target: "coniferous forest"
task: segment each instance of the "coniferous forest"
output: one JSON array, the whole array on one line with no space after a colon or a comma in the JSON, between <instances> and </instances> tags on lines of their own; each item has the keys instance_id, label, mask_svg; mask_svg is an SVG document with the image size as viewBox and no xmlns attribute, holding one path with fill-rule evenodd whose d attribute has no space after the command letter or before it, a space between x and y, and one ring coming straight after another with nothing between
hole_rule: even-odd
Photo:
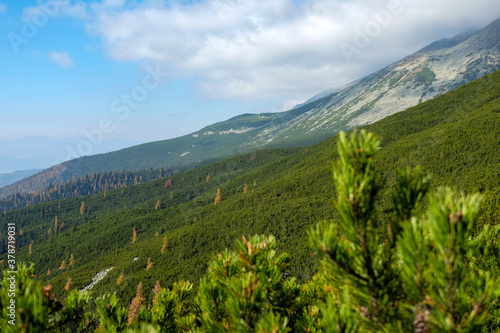
<instances>
[{"instance_id":1,"label":"coniferous forest","mask_svg":"<svg viewBox=\"0 0 500 333\"><path fill-rule=\"evenodd\" d=\"M500 71L348 134L342 133L311 147L257 151L175 174L150 171L155 180L139 183L59 196L56 200L5 208L0 218L6 235L8 222L18 229L16 288L17 326L9 325L8 292L10 285L6 269L0 292L2 330L9 332L91 332L95 331L166 332L489 332L499 330L500 208ZM99 272L104 277L87 292L81 292ZM7 260L8 245L2 236L1 252ZM95 174L82 183L101 183Z\"/></svg>"},{"instance_id":2,"label":"coniferous forest","mask_svg":"<svg viewBox=\"0 0 500 333\"><path fill-rule=\"evenodd\" d=\"M39 203L74 197L82 197L118 188L122 188L131 185L135 185L156 179L161 179L179 173L179 170L168 170L164 168L155 170L152 169L135 172L128 170L112 171L108 171L100 173L93 173L85 176L62 182L57 185L51 185L42 191L36 192L18 193L14 195L10 195L0 200L0 210L4 212L25 207Z\"/></svg>"}]
</instances>

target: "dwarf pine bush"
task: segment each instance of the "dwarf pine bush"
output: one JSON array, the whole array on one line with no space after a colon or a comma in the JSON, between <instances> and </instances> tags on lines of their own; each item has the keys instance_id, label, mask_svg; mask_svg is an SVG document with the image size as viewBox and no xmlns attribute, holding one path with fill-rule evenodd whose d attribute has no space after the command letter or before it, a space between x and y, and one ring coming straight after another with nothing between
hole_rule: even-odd
<instances>
[{"instance_id":1,"label":"dwarf pine bush","mask_svg":"<svg viewBox=\"0 0 500 333\"><path fill-rule=\"evenodd\" d=\"M485 227L484 231L475 239L470 236L479 211L481 197L476 194L471 196L455 195L449 188L440 188L430 196L427 211L423 216L418 216L423 197L429 189L429 180L418 168L398 171L397 183L393 197L395 215L387 225L387 232L382 240L379 231L382 225L374 218L374 203L377 187L373 158L379 145L377 138L373 134L353 132L349 138L342 132L339 136L338 149L340 157L332 175L337 189L336 207L341 217L337 224L320 225L310 231L310 244L323 258L320 274L324 275L328 286L327 301L323 307L332 313L323 314L323 326L335 331L359 331L470 332L485 329L491 313L497 311L500 289L495 287L500 281L497 262L492 265L474 265L473 259L479 255L475 244L479 241L478 237L491 239L498 234L498 228ZM499 242L495 241L491 247L498 249Z\"/></svg>"}]
</instances>

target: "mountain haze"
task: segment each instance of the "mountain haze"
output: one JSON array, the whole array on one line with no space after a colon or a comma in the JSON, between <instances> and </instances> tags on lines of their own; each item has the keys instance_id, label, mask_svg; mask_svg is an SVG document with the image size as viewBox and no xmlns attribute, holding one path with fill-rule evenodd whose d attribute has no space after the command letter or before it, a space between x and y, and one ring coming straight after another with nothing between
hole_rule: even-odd
<instances>
[{"instance_id":1,"label":"mountain haze","mask_svg":"<svg viewBox=\"0 0 500 333\"><path fill-rule=\"evenodd\" d=\"M43 171L39 169L32 169L28 170L22 170L10 173L8 173L0 174L0 187L8 185L25 178L35 174L41 171Z\"/></svg>"},{"instance_id":2,"label":"mountain haze","mask_svg":"<svg viewBox=\"0 0 500 333\"><path fill-rule=\"evenodd\" d=\"M465 33L446 40L438 41L389 66L318 99L313 97L309 102L285 112L277 113L245 114L206 127L193 133L178 138L135 146L111 153L79 158L50 168L36 175L0 189L0 198L18 192L37 191L47 186L95 172L126 169L135 170L164 167L172 168L181 167L208 160L219 159L239 153L249 152L264 148L288 147L314 144L340 131L371 123L455 89L471 81L500 69L500 18L477 33Z\"/></svg>"}]
</instances>

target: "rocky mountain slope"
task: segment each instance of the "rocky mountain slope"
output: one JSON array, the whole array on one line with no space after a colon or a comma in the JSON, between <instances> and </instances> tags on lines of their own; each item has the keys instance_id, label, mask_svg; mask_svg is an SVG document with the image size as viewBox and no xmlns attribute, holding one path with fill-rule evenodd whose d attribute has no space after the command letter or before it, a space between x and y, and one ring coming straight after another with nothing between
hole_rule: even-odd
<instances>
[{"instance_id":1,"label":"rocky mountain slope","mask_svg":"<svg viewBox=\"0 0 500 333\"><path fill-rule=\"evenodd\" d=\"M288 111L279 113L245 114L211 125L191 134L174 139L139 145L111 153L79 158L48 169L36 175L0 189L0 198L18 192L35 191L56 183L93 172L127 169L135 170L164 167L179 167L269 147L287 147L313 144L333 135L339 131L371 123L452 90L464 84L500 69L500 18L475 34L469 33L433 43L421 50L381 70L320 98L313 98L311 102L299 105Z\"/></svg>"},{"instance_id":2,"label":"rocky mountain slope","mask_svg":"<svg viewBox=\"0 0 500 333\"><path fill-rule=\"evenodd\" d=\"M331 135L341 129L348 129L364 124L368 124L457 88L466 83L500 69L500 20L497 20L482 30L471 36L467 34L458 36L449 40L435 42L422 50L358 81L352 83L336 92L308 105L309 109L290 120L267 128L256 135L255 139L249 142L248 146L270 143L283 143L290 138L297 140L306 140L310 138ZM457 39L462 42L456 44L452 42Z\"/></svg>"}]
</instances>

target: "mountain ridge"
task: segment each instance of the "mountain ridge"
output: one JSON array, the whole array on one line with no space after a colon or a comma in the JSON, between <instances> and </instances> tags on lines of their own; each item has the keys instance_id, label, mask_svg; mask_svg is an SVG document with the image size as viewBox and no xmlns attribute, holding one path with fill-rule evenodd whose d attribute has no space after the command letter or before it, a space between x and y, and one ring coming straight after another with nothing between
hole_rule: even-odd
<instances>
[{"instance_id":1,"label":"mountain ridge","mask_svg":"<svg viewBox=\"0 0 500 333\"><path fill-rule=\"evenodd\" d=\"M30 169L26 170L21 170L13 172L0 174L0 188L4 186L9 185L15 182L35 174L40 172L44 170L42 169Z\"/></svg>"}]
</instances>

